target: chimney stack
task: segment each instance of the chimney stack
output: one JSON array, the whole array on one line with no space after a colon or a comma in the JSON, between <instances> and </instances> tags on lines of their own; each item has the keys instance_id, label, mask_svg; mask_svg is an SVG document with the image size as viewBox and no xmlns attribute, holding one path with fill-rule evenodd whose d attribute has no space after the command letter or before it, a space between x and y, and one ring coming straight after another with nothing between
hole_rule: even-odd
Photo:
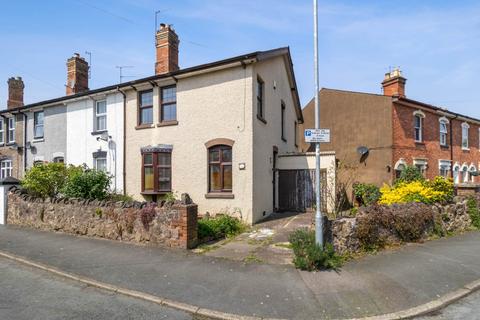
<instances>
[{"instance_id":1,"label":"chimney stack","mask_svg":"<svg viewBox=\"0 0 480 320\"><path fill-rule=\"evenodd\" d=\"M162 23L159 29L156 34L156 53L155 74L161 74L168 73L179 70L178 59L178 53L179 41L178 37L176 33L171 25L167 25Z\"/></svg>"},{"instance_id":2,"label":"chimney stack","mask_svg":"<svg viewBox=\"0 0 480 320\"><path fill-rule=\"evenodd\" d=\"M405 85L407 79L402 76L402 72L399 68L395 68L394 70L385 74L385 77L382 83L383 90L384 96L389 96L400 97L405 98Z\"/></svg>"},{"instance_id":3,"label":"chimney stack","mask_svg":"<svg viewBox=\"0 0 480 320\"><path fill-rule=\"evenodd\" d=\"M67 74L66 95L70 95L90 90L88 89L88 76L89 66L85 59L77 53L72 57L67 60Z\"/></svg>"},{"instance_id":4,"label":"chimney stack","mask_svg":"<svg viewBox=\"0 0 480 320\"><path fill-rule=\"evenodd\" d=\"M19 108L24 106L24 83L21 77L12 77L8 79L8 92L7 109L14 109Z\"/></svg>"}]
</instances>

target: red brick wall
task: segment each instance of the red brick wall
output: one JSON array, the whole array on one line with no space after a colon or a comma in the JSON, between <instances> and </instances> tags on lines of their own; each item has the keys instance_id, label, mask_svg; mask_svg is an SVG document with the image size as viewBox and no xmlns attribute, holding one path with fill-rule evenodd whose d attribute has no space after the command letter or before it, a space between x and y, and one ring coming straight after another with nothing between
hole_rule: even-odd
<instances>
[{"instance_id":1,"label":"red brick wall","mask_svg":"<svg viewBox=\"0 0 480 320\"><path fill-rule=\"evenodd\" d=\"M413 158L425 158L428 164L426 175L427 179L432 179L439 174L439 160L452 160L452 169L456 161L461 165L465 162L469 165L472 163L478 168L480 158L479 147L479 125L469 122L469 150L462 150L461 143L462 120L448 118L450 122L448 129L447 141L448 147L440 147L439 119L443 117L432 110L422 109L425 116L423 120L423 140L421 144L414 141L414 111L419 110L418 108L397 104L395 102L392 115L393 135L393 146L392 169L397 161L402 158L410 165L413 165ZM453 132L453 159L450 143L450 136ZM479 183L480 179L477 176L474 181ZM392 170L392 177L396 172Z\"/></svg>"}]
</instances>

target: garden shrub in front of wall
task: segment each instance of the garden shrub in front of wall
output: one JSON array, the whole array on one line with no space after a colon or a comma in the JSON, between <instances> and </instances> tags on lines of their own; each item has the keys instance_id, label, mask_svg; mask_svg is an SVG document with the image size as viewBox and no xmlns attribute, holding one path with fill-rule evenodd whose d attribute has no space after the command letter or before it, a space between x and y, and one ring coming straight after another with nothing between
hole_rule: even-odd
<instances>
[{"instance_id":1,"label":"garden shrub in front of wall","mask_svg":"<svg viewBox=\"0 0 480 320\"><path fill-rule=\"evenodd\" d=\"M396 203L421 202L427 204L450 202L453 197L453 182L449 179L441 177L437 177L432 181L419 181L403 182L397 183L393 186L384 185L380 190L381 196L378 202L381 204L390 205Z\"/></svg>"},{"instance_id":2,"label":"garden shrub in front of wall","mask_svg":"<svg viewBox=\"0 0 480 320\"><path fill-rule=\"evenodd\" d=\"M333 247L330 243L327 243L324 248L318 245L315 241L315 233L313 230L303 229L297 229L288 237L294 253L294 257L293 262L296 268L309 271L325 269L338 269L343 264L343 258L335 253Z\"/></svg>"},{"instance_id":3,"label":"garden shrub in front of wall","mask_svg":"<svg viewBox=\"0 0 480 320\"><path fill-rule=\"evenodd\" d=\"M395 181L396 185L398 183L407 183L417 181L424 181L425 179L423 175L419 169L417 167L413 166L406 166L404 170L402 170L402 171L399 178Z\"/></svg>"},{"instance_id":4,"label":"garden shrub in front of wall","mask_svg":"<svg viewBox=\"0 0 480 320\"><path fill-rule=\"evenodd\" d=\"M44 164L36 165L28 170L25 174L25 176L21 183L22 187L26 189L32 195L44 198L57 196L60 191L64 186L68 179L69 171L69 167L62 163L50 163Z\"/></svg>"},{"instance_id":5,"label":"garden shrub in front of wall","mask_svg":"<svg viewBox=\"0 0 480 320\"><path fill-rule=\"evenodd\" d=\"M67 197L72 198L95 199L102 200L107 199L111 178L107 173L89 168L85 166L76 167L76 171L70 175L62 191L62 193Z\"/></svg>"},{"instance_id":6,"label":"garden shrub in front of wall","mask_svg":"<svg viewBox=\"0 0 480 320\"><path fill-rule=\"evenodd\" d=\"M376 205L362 208L357 216L356 234L364 250L375 250L384 247L387 243L417 241L428 235L435 228L434 214L430 206L423 203L403 203L405 204L381 205Z\"/></svg>"},{"instance_id":7,"label":"garden shrub in front of wall","mask_svg":"<svg viewBox=\"0 0 480 320\"><path fill-rule=\"evenodd\" d=\"M208 217L205 217L199 220L198 221L198 235L199 239L216 239L224 237L231 237L239 234L245 231L247 227L242 221L237 218L232 217L228 215L218 215L212 218Z\"/></svg>"},{"instance_id":8,"label":"garden shrub in front of wall","mask_svg":"<svg viewBox=\"0 0 480 320\"><path fill-rule=\"evenodd\" d=\"M353 190L355 198L360 205L368 206L377 203L381 195L381 194L379 189L380 188L373 184L363 183L355 183L353 186Z\"/></svg>"},{"instance_id":9,"label":"garden shrub in front of wall","mask_svg":"<svg viewBox=\"0 0 480 320\"><path fill-rule=\"evenodd\" d=\"M473 197L469 197L467 200L467 211L471 219L472 226L478 229L480 229L480 212L478 206L477 200Z\"/></svg>"}]
</instances>

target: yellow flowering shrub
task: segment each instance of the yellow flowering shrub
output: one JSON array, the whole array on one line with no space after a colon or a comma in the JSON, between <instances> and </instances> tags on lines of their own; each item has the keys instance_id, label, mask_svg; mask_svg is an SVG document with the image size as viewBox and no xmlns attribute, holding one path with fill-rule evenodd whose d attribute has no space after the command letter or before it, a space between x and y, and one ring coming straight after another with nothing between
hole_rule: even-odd
<instances>
[{"instance_id":1,"label":"yellow flowering shrub","mask_svg":"<svg viewBox=\"0 0 480 320\"><path fill-rule=\"evenodd\" d=\"M396 203L421 202L428 204L445 201L448 197L448 191L436 190L433 184L427 181L426 182L420 181L413 181L411 182L402 182L392 187L387 185L385 185L380 189L381 195L379 202L381 204L390 205ZM442 182L442 186L446 185ZM453 183L452 185L452 191L453 189Z\"/></svg>"}]
</instances>

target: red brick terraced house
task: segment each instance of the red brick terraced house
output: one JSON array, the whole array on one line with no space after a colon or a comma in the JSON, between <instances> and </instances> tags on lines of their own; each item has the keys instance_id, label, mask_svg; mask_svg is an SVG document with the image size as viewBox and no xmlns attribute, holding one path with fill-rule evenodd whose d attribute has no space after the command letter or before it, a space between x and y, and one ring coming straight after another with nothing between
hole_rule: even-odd
<instances>
[{"instance_id":1,"label":"red brick terraced house","mask_svg":"<svg viewBox=\"0 0 480 320\"><path fill-rule=\"evenodd\" d=\"M382 83L383 95L321 88L319 93L321 109L321 128L331 128L331 142L320 145L322 151L336 151L337 163L342 162L357 166L356 178L357 182L373 183L379 185L393 182L407 165L413 165L419 168L427 179L431 179L439 175L453 178L456 184L480 182L480 178L475 175L480 166L480 120L406 97L405 90L406 79L402 75L400 70L396 69L386 74ZM314 103L313 98L303 110L304 124L298 128L302 137L304 128L314 128ZM312 151L314 147L303 141L301 146L302 151Z\"/></svg>"}]
</instances>

